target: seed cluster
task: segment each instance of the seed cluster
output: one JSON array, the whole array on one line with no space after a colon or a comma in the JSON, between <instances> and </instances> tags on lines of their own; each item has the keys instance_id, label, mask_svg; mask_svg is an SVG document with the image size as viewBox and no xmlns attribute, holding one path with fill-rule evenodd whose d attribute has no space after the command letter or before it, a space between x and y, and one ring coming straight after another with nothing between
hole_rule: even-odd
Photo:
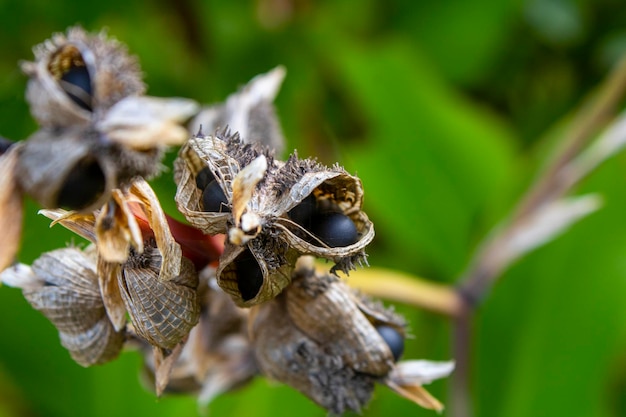
<instances>
[{"instance_id":1,"label":"seed cluster","mask_svg":"<svg viewBox=\"0 0 626 417\"><path fill-rule=\"evenodd\" d=\"M124 47L102 34L90 35L77 27L35 48L36 61L22 65L29 78L27 98L41 129L25 141L4 146L0 155L0 229L9 231L1 238L0 281L22 289L27 300L56 326L62 344L79 365L88 366L114 360L126 343L138 346L145 355L145 370L158 392L197 392L202 404L260 374L290 385L334 414L359 410L369 401L376 383L381 383L421 405L435 410L443 407L420 386L452 372L451 365L416 361L401 362L407 325L400 316L350 289L336 274L366 263L365 248L375 236L373 226L362 208L363 188L360 180L337 165L328 167L293 154L284 162L274 156L284 143L272 103L285 73L281 67L257 77L227 100L200 111L193 101L182 99L159 99L142 96L144 87L136 60L128 55ZM44 254L30 266L19 264L6 268L16 253L20 230L4 219L21 207L22 192L30 195L46 208L41 213L93 243L87 249L67 248ZM174 168L177 207L191 225L183 224L167 216L146 179L158 173L164 147L182 143ZM312 261L318 257L335 263L330 271L319 270ZM191 136L183 125L194 115L189 127L198 133Z\"/></svg>"}]
</instances>

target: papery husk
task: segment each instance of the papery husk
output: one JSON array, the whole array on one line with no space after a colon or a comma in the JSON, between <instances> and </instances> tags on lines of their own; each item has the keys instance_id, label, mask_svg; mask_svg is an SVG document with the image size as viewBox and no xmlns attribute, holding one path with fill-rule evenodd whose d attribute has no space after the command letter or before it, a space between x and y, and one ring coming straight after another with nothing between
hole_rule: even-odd
<instances>
[{"instance_id":1,"label":"papery husk","mask_svg":"<svg viewBox=\"0 0 626 417\"><path fill-rule=\"evenodd\" d=\"M95 125L97 129L107 135L108 139L131 149L144 150L159 146L170 146L181 145L188 137L187 129L180 125L198 112L198 104L192 100L180 98L171 98L167 99L153 97L142 96L125 98L111 107L104 118Z\"/></svg>"},{"instance_id":2,"label":"papery husk","mask_svg":"<svg viewBox=\"0 0 626 417\"><path fill-rule=\"evenodd\" d=\"M0 271L2 271L15 261L15 257L19 249L23 218L23 197L21 189L18 187L17 174L18 154L21 145L17 144L11 146L8 151L0 156L0 229L2 232L0 239Z\"/></svg>"},{"instance_id":3,"label":"papery husk","mask_svg":"<svg viewBox=\"0 0 626 417\"><path fill-rule=\"evenodd\" d=\"M125 96L143 94L145 87L142 81L142 75L137 59L129 55L125 46L113 39L109 39L104 31L97 34L89 34L79 27L68 28L67 34L57 33L50 39L34 47L35 62L22 62L21 68L29 77L26 96L31 108L31 112L39 124L45 127L58 126L83 125L89 123L93 116L92 112L96 113L105 111ZM91 107L92 111L83 108L76 104L61 87L58 81L66 61L71 59L77 59L83 62L89 74L93 93Z\"/></svg>"},{"instance_id":4,"label":"papery husk","mask_svg":"<svg viewBox=\"0 0 626 417\"><path fill-rule=\"evenodd\" d=\"M232 134L227 131L219 131L207 137L201 133L193 137L183 146L175 163L175 177L178 187L175 199L179 210L193 226L207 234L228 234L228 241L218 271L218 284L231 295L239 306L250 306L270 299L278 294L288 284L297 256L310 254L332 260L336 263L335 269L346 271L366 262L365 247L374 237L373 225L361 209L363 190L360 180L337 166L331 168L325 167L311 160L300 160L293 154L286 163L276 161L268 150L256 144L243 144L237 134ZM289 219L287 213L312 193L324 204L349 216L354 221L359 236L355 243L344 247L329 247L317 239L308 239L312 234ZM244 300L237 287L238 277L234 277L228 264L234 261L242 249L229 248L229 244L250 249L264 274L264 282L258 294L252 300ZM229 212L202 212L202 191L197 188L195 177L205 167L209 168L227 198ZM242 220L247 215L253 226L258 223L259 227L246 229ZM240 179L247 193L236 192L233 188ZM254 175L247 175L246 170L254 165Z\"/></svg>"},{"instance_id":5,"label":"papery husk","mask_svg":"<svg viewBox=\"0 0 626 417\"><path fill-rule=\"evenodd\" d=\"M64 131L44 129L38 131L21 144L17 169L17 178L22 189L45 208L60 208L59 195L70 173L74 167L85 160L98 165L102 178L103 190L95 195L85 206L72 208L88 211L98 208L110 197L110 190L117 181L115 169L112 163L102 154L92 152L94 141L97 141L97 133L88 128L71 128Z\"/></svg>"},{"instance_id":6,"label":"papery husk","mask_svg":"<svg viewBox=\"0 0 626 417\"><path fill-rule=\"evenodd\" d=\"M172 349L183 340L198 321L200 310L197 297L198 278L194 267L186 258L182 258L180 274L167 280L161 280L159 276L162 260L160 253L153 243L146 246L142 254L131 254L127 262L117 270L117 281L125 307L128 312L136 334L155 346L165 349Z\"/></svg>"},{"instance_id":7,"label":"papery husk","mask_svg":"<svg viewBox=\"0 0 626 417\"><path fill-rule=\"evenodd\" d=\"M291 249L283 243L270 237L253 240L244 246L237 246L226 242L220 261L217 272L219 286L230 295L237 306L242 307L248 307L268 301L277 296L290 283L295 263L299 255L297 251ZM245 300L242 296L237 283L247 277L237 275L235 261L246 249L250 251L256 260L264 276L263 282L254 298Z\"/></svg>"},{"instance_id":8,"label":"papery husk","mask_svg":"<svg viewBox=\"0 0 626 417\"><path fill-rule=\"evenodd\" d=\"M247 314L249 310L237 308L228 295L217 288L213 276L206 268L201 275L202 281L199 290L202 308L199 323L191 331L181 351L170 364L161 362L158 351L142 346L145 356L145 375L155 387L158 395L162 393L178 393L197 394L199 406L206 406L215 396L235 388L250 380L258 371L251 346L247 334Z\"/></svg>"},{"instance_id":9,"label":"papery husk","mask_svg":"<svg viewBox=\"0 0 626 417\"><path fill-rule=\"evenodd\" d=\"M69 351L73 359L82 366L88 366L105 363L117 357L122 348L125 337L123 329L116 331L106 313L99 287L96 269L96 254L92 247L84 252L76 248L67 248L45 253L33 263L32 267L21 264L6 270L0 275L0 279L9 285L22 288L24 296L35 309L41 312L58 328L61 344Z\"/></svg>"},{"instance_id":10,"label":"papery husk","mask_svg":"<svg viewBox=\"0 0 626 417\"><path fill-rule=\"evenodd\" d=\"M373 391L375 382L381 382L395 367L392 351L375 329L375 325L386 324L398 329L404 334L404 322L398 316L373 303L368 303L368 308L378 310L377 318L371 318L360 309L363 299L357 296L334 275L316 275L309 260L299 264L291 285L273 300L251 308L250 331L260 368L265 375L295 388L332 413L339 414L350 410L359 411L369 400Z\"/></svg>"},{"instance_id":11,"label":"papery husk","mask_svg":"<svg viewBox=\"0 0 626 417\"><path fill-rule=\"evenodd\" d=\"M213 105L203 109L198 114L190 123L190 130L194 132L202 129L207 132L213 132L219 129L227 127L239 133L244 143L261 143L280 156L285 146L284 139L273 103L286 74L286 69L280 65L270 71L256 76L236 92L230 95L224 102Z\"/></svg>"}]
</instances>

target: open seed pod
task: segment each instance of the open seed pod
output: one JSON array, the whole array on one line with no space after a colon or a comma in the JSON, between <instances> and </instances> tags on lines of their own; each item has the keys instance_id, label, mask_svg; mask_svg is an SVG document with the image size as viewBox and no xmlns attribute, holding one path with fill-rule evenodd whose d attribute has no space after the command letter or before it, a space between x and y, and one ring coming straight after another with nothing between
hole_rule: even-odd
<instances>
[{"instance_id":1,"label":"open seed pod","mask_svg":"<svg viewBox=\"0 0 626 417\"><path fill-rule=\"evenodd\" d=\"M128 54L126 48L116 40L108 39L105 31L94 35L86 33L80 26L68 29L67 34L57 33L50 39L34 47L35 62L22 62L22 69L30 78L28 83L26 96L31 108L31 112L40 125L45 127L87 124L94 117L94 113L104 112L115 103L127 96L143 94L145 89L139 65L136 59Z\"/></svg>"},{"instance_id":2,"label":"open seed pod","mask_svg":"<svg viewBox=\"0 0 626 417\"><path fill-rule=\"evenodd\" d=\"M96 270L96 253L92 246L85 251L74 248L67 248L45 253L33 263L32 268L22 263L7 269L0 275L0 280L8 285L22 288L24 296L34 308L46 316L58 329L61 343L70 353L73 359L82 366L88 366L105 363L117 357L122 348L125 337L125 330L116 331L105 310L98 283L98 276Z\"/></svg>"},{"instance_id":3,"label":"open seed pod","mask_svg":"<svg viewBox=\"0 0 626 417\"><path fill-rule=\"evenodd\" d=\"M156 386L157 395L164 393L189 393L198 394L198 404L205 407L215 396L240 386L257 374L258 370L247 332L247 319L249 310L236 307L231 298L217 287L214 276L215 269L206 267L200 274L201 283L198 290L201 301L201 313L199 323L191 331L180 353L168 369L163 369L165 364L159 364L158 353L144 343L139 344L145 356L145 370L144 375L150 383Z\"/></svg>"},{"instance_id":4,"label":"open seed pod","mask_svg":"<svg viewBox=\"0 0 626 417\"><path fill-rule=\"evenodd\" d=\"M257 144L243 144L237 134L219 130L215 135L205 136L201 133L190 139L183 147L175 163L175 178L178 188L175 198L179 209L193 226L208 234L227 234L228 238L218 271L218 283L241 306L250 306L272 299L288 284L295 261L299 255L310 254L335 261L337 269L347 271L365 260L364 248L374 237L373 225L361 209L363 194L361 182L339 167L327 168L311 160L300 160L294 155L285 163L276 161L270 152ZM308 221L298 223L290 218L294 208L312 201L313 207L310 211ZM242 276L234 265L240 256L256 261L256 266L251 262L248 277ZM333 216L349 227L350 238L344 239L341 228L334 230L333 223L325 220ZM216 199L223 199L218 205L212 202ZM259 270L263 279L257 279ZM314 234L320 229L320 237Z\"/></svg>"},{"instance_id":5,"label":"open seed pod","mask_svg":"<svg viewBox=\"0 0 626 417\"><path fill-rule=\"evenodd\" d=\"M198 283L197 274L191 262L182 256L182 249L172 236L167 220L153 191L144 179L136 179L125 193L115 188L111 201L102 210L87 214L68 212L60 209L40 211L44 215L96 244L98 249L98 281L107 313L115 327L119 329L125 325L128 311L136 333L158 348L170 349L183 340L198 320L199 310L196 288Z\"/></svg>"},{"instance_id":6,"label":"open seed pod","mask_svg":"<svg viewBox=\"0 0 626 417\"><path fill-rule=\"evenodd\" d=\"M404 322L400 317L376 304L362 299L333 274L316 274L309 259L304 259L299 262L291 284L278 297L267 303L253 307L250 317L250 331L260 369L269 377L292 386L332 413L339 414L349 410L359 411L370 399L375 382L380 382L391 372L395 365L394 353L376 328L381 325L391 327L404 339Z\"/></svg>"}]
</instances>

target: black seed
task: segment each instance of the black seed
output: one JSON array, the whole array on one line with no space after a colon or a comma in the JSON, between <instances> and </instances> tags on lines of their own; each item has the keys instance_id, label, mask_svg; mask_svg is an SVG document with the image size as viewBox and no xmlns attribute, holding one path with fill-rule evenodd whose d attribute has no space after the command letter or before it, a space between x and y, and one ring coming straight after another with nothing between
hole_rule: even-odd
<instances>
[{"instance_id":1,"label":"black seed","mask_svg":"<svg viewBox=\"0 0 626 417\"><path fill-rule=\"evenodd\" d=\"M61 76L61 87L75 103L84 109L91 111L92 109L92 92L91 79L88 71L85 66L72 66L66 73Z\"/></svg>"},{"instance_id":2,"label":"black seed","mask_svg":"<svg viewBox=\"0 0 626 417\"><path fill-rule=\"evenodd\" d=\"M347 216L341 213L333 212L326 212L315 215L312 220L311 232L327 245L331 247L343 247L356 243L358 237L358 233L354 222Z\"/></svg>"},{"instance_id":3,"label":"black seed","mask_svg":"<svg viewBox=\"0 0 626 417\"><path fill-rule=\"evenodd\" d=\"M230 212L230 209L227 205L227 200L225 195L223 191L217 182L214 180L208 184L204 190L202 197L203 207L205 212Z\"/></svg>"},{"instance_id":4,"label":"black seed","mask_svg":"<svg viewBox=\"0 0 626 417\"><path fill-rule=\"evenodd\" d=\"M251 252L249 250L245 250L241 255L236 258L235 262L235 266L237 273L237 280L238 288L243 300L247 301L254 298L258 293L263 283L263 273L258 263Z\"/></svg>"},{"instance_id":5,"label":"black seed","mask_svg":"<svg viewBox=\"0 0 626 417\"><path fill-rule=\"evenodd\" d=\"M105 189L106 181L104 173L97 161L91 158L87 158L78 162L70 171L57 197L57 206L72 209L81 209L86 207L95 202L103 193Z\"/></svg>"},{"instance_id":6,"label":"black seed","mask_svg":"<svg viewBox=\"0 0 626 417\"><path fill-rule=\"evenodd\" d=\"M211 182L215 180L215 179L212 173L208 167L205 167L198 173L195 179L197 187L202 190L204 190Z\"/></svg>"},{"instance_id":7,"label":"black seed","mask_svg":"<svg viewBox=\"0 0 626 417\"><path fill-rule=\"evenodd\" d=\"M5 138L0 136L0 155L4 154L4 153L15 143Z\"/></svg>"},{"instance_id":8,"label":"black seed","mask_svg":"<svg viewBox=\"0 0 626 417\"><path fill-rule=\"evenodd\" d=\"M294 207L287 213L290 219L301 226L310 230L312 218L315 214L317 204L316 199L312 193L304 199L304 200Z\"/></svg>"},{"instance_id":9,"label":"black seed","mask_svg":"<svg viewBox=\"0 0 626 417\"><path fill-rule=\"evenodd\" d=\"M380 325L375 328L389 347L392 353L394 360L397 361L403 353L404 349L404 338L400 332L394 328L390 326L384 325Z\"/></svg>"}]
</instances>

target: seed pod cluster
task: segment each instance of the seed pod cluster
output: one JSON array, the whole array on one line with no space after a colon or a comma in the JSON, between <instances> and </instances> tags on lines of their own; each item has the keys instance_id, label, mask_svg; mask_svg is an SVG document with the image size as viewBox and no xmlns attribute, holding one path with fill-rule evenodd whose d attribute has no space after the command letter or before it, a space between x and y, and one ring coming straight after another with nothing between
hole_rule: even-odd
<instances>
[{"instance_id":1,"label":"seed pod cluster","mask_svg":"<svg viewBox=\"0 0 626 417\"><path fill-rule=\"evenodd\" d=\"M99 286L107 313L115 327L119 329L126 326L126 314L130 317L133 333L158 349L172 349L186 337L199 320L200 309L197 295L198 277L192 262L182 256L180 245L174 241L167 222L158 201L147 183L142 180L135 180L127 194L119 193L111 212L121 212L123 207L129 207L134 204L136 214L129 208L128 217L123 216L122 226L128 225L137 232L116 228L116 215L108 219L108 228L114 231L113 236L96 238L98 232L97 223L101 217L99 213L85 214L72 213L61 210L42 210L43 214L92 242L113 241L112 246L121 246L120 252L125 256L116 262L105 260L99 250L97 257ZM136 233L140 236L134 237L134 249L121 235ZM142 226L138 224L135 216L141 216Z\"/></svg>"},{"instance_id":2,"label":"seed pod cluster","mask_svg":"<svg viewBox=\"0 0 626 417\"><path fill-rule=\"evenodd\" d=\"M349 410L358 411L369 401L376 382L383 382L389 373L394 369L396 360L393 348L388 345L387 338L376 330L384 325L394 337L403 340L405 336L405 323L399 316L364 298L358 296L333 274L318 274L305 262L299 261L299 266L290 285L275 300L252 308L250 328L256 355L260 368L265 375L292 386L334 414L341 414Z\"/></svg>"},{"instance_id":3,"label":"seed pod cluster","mask_svg":"<svg viewBox=\"0 0 626 417\"><path fill-rule=\"evenodd\" d=\"M361 181L338 166L326 167L310 159L300 159L294 154L285 162L276 160L268 149L258 144L244 144L237 134L221 130L208 137L201 133L191 138L183 147L175 163L175 177L178 187L176 197L177 207L192 225L208 234L228 234L227 240L217 273L218 284L241 306L251 306L271 299L277 295L289 284L296 259L302 255L312 255L331 260L336 264L333 270L346 271L365 261L364 249L374 236L373 226L361 208L363 193Z\"/></svg>"},{"instance_id":4,"label":"seed pod cluster","mask_svg":"<svg viewBox=\"0 0 626 417\"><path fill-rule=\"evenodd\" d=\"M125 339L125 328L116 330L106 312L98 283L95 249L92 247L85 251L74 248L60 249L44 254L33 263L32 267L20 264L7 269L0 274L0 281L11 286L22 288L24 296L34 308L46 316L58 329L61 343L69 352L73 359L82 366L88 366L105 363L117 357Z\"/></svg>"},{"instance_id":5,"label":"seed pod cluster","mask_svg":"<svg viewBox=\"0 0 626 417\"><path fill-rule=\"evenodd\" d=\"M10 183L0 188L0 217L10 217L17 208L21 211L21 194L27 194L45 208L64 208L86 212L102 206L109 199L113 189L126 186L137 176L151 178L161 171L160 161L166 146L182 143L188 137L186 129L179 125L193 116L197 110L197 103L186 99L161 99L143 96L145 88L137 60L128 54L125 47L101 33L93 35L76 26L68 30L67 34L58 34L34 48L35 61L22 63L22 69L29 78L26 97L34 118L40 125L40 129L24 141L16 143L0 160L0 165L10 165ZM17 237L3 237L1 242L7 253L0 260L0 269L7 266L7 259L15 255L19 238L19 232ZM11 204L3 204L2 200L10 200Z\"/></svg>"}]
</instances>

